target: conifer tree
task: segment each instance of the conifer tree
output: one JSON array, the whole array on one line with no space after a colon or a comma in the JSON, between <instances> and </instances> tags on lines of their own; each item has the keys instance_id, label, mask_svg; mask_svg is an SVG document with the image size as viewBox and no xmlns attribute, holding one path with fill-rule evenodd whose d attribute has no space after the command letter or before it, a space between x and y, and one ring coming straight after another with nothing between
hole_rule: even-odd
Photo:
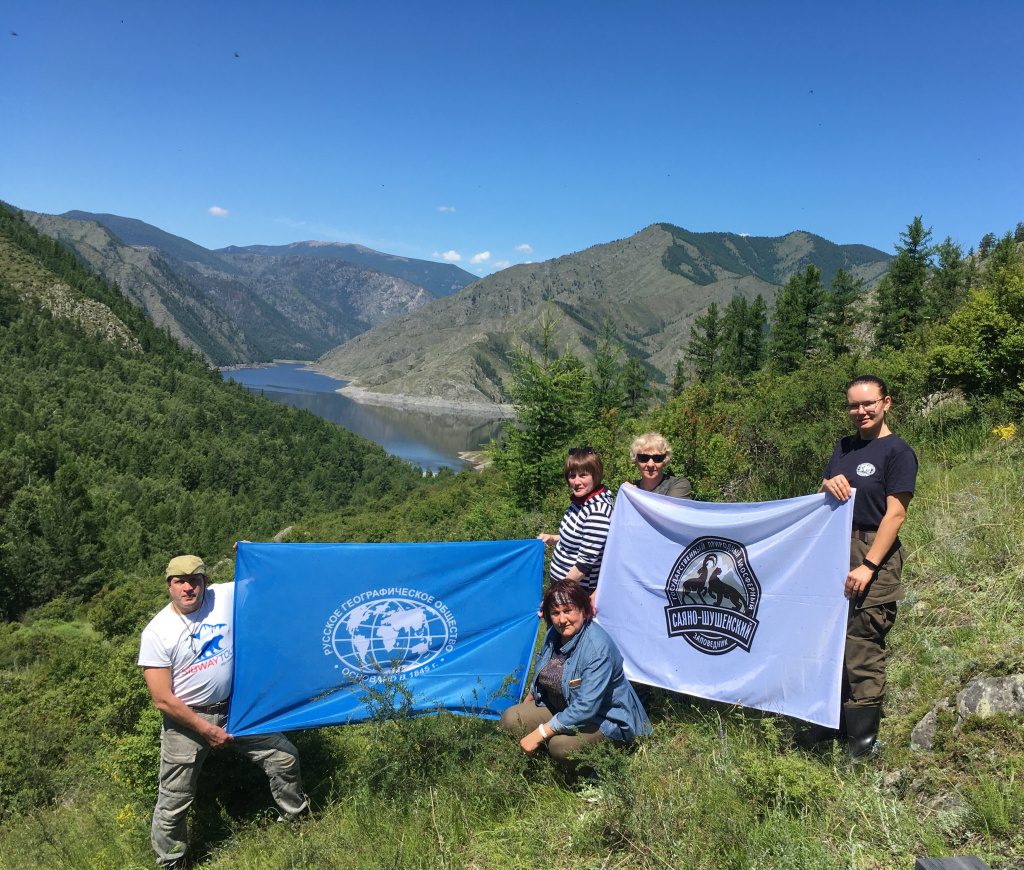
<instances>
[{"instance_id":1,"label":"conifer tree","mask_svg":"<svg viewBox=\"0 0 1024 870\"><path fill-rule=\"evenodd\" d=\"M738 295L733 297L727 305L721 321L722 347L720 362L721 371L730 373L742 380L760 368L764 361L764 333L767 317L766 313L767 309L763 297L760 293L753 303L749 303L746 298Z\"/></svg>"},{"instance_id":2,"label":"conifer tree","mask_svg":"<svg viewBox=\"0 0 1024 870\"><path fill-rule=\"evenodd\" d=\"M685 350L686 359L693 365L695 380L699 382L709 380L715 372L721 349L721 326L717 302L711 302L705 314L697 317L691 327L690 340Z\"/></svg>"},{"instance_id":3,"label":"conifer tree","mask_svg":"<svg viewBox=\"0 0 1024 870\"><path fill-rule=\"evenodd\" d=\"M961 303L965 297L968 289L968 267L963 255L962 248L948 236L945 240L934 248L938 263L925 288L924 313L925 319L933 323L945 321Z\"/></svg>"},{"instance_id":4,"label":"conifer tree","mask_svg":"<svg viewBox=\"0 0 1024 870\"><path fill-rule=\"evenodd\" d=\"M913 332L924 318L924 286L929 273L932 250L930 246L931 228L924 229L921 216L916 216L905 232L900 233L901 244L896 245L897 255L890 264L890 270L878 285L876 292L875 343L878 348L889 346L898 349L902 347L906 335Z\"/></svg>"},{"instance_id":5,"label":"conifer tree","mask_svg":"<svg viewBox=\"0 0 1024 870\"><path fill-rule=\"evenodd\" d=\"M852 304L863 291L863 279L855 279L853 275L840 268L836 272L831 281L831 288L825 295L822 308L821 327L821 344L824 351L831 356L835 357L850 353L849 343L852 332Z\"/></svg>"},{"instance_id":6,"label":"conifer tree","mask_svg":"<svg viewBox=\"0 0 1024 870\"><path fill-rule=\"evenodd\" d=\"M824 296L820 271L812 264L807 266L805 272L793 275L777 295L772 317L770 351L771 358L781 372L787 373L796 369L803 360L818 349L818 328Z\"/></svg>"},{"instance_id":7,"label":"conifer tree","mask_svg":"<svg viewBox=\"0 0 1024 870\"><path fill-rule=\"evenodd\" d=\"M615 329L610 317L606 317L603 325L601 339L595 350L592 367L592 378L595 403L598 408L609 410L622 405L624 394L622 379L622 369L618 362L622 351L622 345L616 340Z\"/></svg>"}]
</instances>

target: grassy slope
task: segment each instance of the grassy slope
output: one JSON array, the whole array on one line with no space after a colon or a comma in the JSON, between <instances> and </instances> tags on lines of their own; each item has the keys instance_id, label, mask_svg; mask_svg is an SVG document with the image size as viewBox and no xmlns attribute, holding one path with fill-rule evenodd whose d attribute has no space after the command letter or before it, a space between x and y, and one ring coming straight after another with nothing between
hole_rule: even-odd
<instances>
[{"instance_id":1,"label":"grassy slope","mask_svg":"<svg viewBox=\"0 0 1024 870\"><path fill-rule=\"evenodd\" d=\"M598 761L604 775L600 793L567 786L545 759L528 760L489 723L448 715L295 734L318 813L297 827L267 823L273 816L260 774L229 758L217 759L206 773L198 804L196 842L209 867L533 867L908 868L916 856L977 854L998 870L1009 870L1024 850L1020 824L1024 800L1024 724L1004 716L974 722L954 736L951 716L941 718L935 755L918 755L907 750L909 731L937 698L952 696L976 673L999 674L1024 670L1022 599L1024 595L1024 474L1020 442L989 439L982 450L923 450L919 487L906 528L908 600L891 637L890 690L882 733L885 747L880 761L850 770L839 753L821 757L788 748L791 722L706 703L684 704L656 696L653 737L631 753L616 753ZM96 780L56 806L7 821L0 831L0 867L118 867L150 864L148 829L153 771L142 740L121 748L114 764L104 756ZM489 515L496 478L462 476L449 487L418 495L406 518L414 526L435 516L453 533L514 531L511 518ZM112 682L128 695L142 691L131 683L131 638L114 657ZM153 739L156 717L146 715L139 727ZM342 523L356 536L362 520L353 513ZM454 514L469 516L467 529L455 528Z\"/></svg>"}]
</instances>

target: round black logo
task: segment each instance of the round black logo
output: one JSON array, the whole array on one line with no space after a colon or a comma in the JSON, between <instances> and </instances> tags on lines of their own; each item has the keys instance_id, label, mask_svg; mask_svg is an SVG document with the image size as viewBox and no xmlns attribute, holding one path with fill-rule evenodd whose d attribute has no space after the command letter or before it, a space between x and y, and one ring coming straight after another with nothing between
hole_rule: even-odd
<instances>
[{"instance_id":1,"label":"round black logo","mask_svg":"<svg viewBox=\"0 0 1024 870\"><path fill-rule=\"evenodd\" d=\"M749 652L758 624L756 617L761 593L760 585L751 568L745 547L740 543L720 537L702 537L692 542L677 559L667 579L665 589L668 605L665 609L668 637L683 637L693 648L710 655L721 655L737 647Z\"/></svg>"}]
</instances>

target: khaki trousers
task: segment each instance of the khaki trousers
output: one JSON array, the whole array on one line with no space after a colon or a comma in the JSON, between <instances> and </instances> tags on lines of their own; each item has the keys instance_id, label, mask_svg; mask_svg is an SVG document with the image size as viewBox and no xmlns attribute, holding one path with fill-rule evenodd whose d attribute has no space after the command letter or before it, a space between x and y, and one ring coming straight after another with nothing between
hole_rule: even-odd
<instances>
[{"instance_id":1,"label":"khaki trousers","mask_svg":"<svg viewBox=\"0 0 1024 870\"><path fill-rule=\"evenodd\" d=\"M589 724L570 734L557 734L550 737L545 743L549 756L570 772L575 772L579 765L571 759L587 744L595 744L607 740L597 725ZM549 708L541 706L531 700L520 703L509 708L503 713L499 721L499 727L520 739L528 733L534 730L541 724L546 724L553 715Z\"/></svg>"},{"instance_id":2,"label":"khaki trousers","mask_svg":"<svg viewBox=\"0 0 1024 870\"><path fill-rule=\"evenodd\" d=\"M850 601L849 607L842 687L842 702L851 706L880 706L885 695L887 650L886 637L896 621L898 601L904 597L901 575L905 553L901 546L889 553L863 595ZM869 533L869 542L854 537L851 543L850 569L860 566L868 551L874 533Z\"/></svg>"},{"instance_id":3,"label":"khaki trousers","mask_svg":"<svg viewBox=\"0 0 1024 870\"><path fill-rule=\"evenodd\" d=\"M161 756L158 800L153 814L151 840L159 866L173 865L184 859L187 852L187 814L195 796L199 774L210 748L206 741L197 733L164 716L161 737ZM267 774L274 799L284 815L289 818L307 811L308 805L302 790L298 751L282 733L237 738L228 745L237 753L249 759ZM225 714L196 713L204 719L223 728L226 721Z\"/></svg>"}]
</instances>

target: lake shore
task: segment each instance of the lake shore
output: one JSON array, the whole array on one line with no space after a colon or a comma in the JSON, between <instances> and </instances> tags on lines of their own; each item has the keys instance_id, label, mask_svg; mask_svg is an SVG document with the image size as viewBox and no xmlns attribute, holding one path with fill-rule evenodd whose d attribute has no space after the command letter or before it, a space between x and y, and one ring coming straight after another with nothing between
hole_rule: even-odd
<instances>
[{"instance_id":1,"label":"lake shore","mask_svg":"<svg viewBox=\"0 0 1024 870\"><path fill-rule=\"evenodd\" d=\"M361 404L385 406L417 410L423 412L455 412L463 416L476 416L494 419L514 419L514 406L501 404L471 402L402 394L388 394L376 392L348 383L336 391Z\"/></svg>"}]
</instances>

